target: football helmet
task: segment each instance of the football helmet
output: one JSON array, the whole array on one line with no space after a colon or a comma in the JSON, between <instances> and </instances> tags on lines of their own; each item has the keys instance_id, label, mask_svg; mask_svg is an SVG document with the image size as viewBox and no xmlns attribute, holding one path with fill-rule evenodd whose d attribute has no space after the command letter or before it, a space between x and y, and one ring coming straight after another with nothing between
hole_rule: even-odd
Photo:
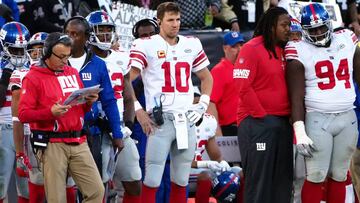
<instances>
[{"instance_id":1,"label":"football helmet","mask_svg":"<svg viewBox=\"0 0 360 203\"><path fill-rule=\"evenodd\" d=\"M316 3L311 3L303 7L301 11L301 22L303 33L304 39L308 42L317 46L325 46L329 42L331 38L331 34L333 30L331 20L328 13L324 7L320 4Z\"/></svg>"},{"instance_id":2,"label":"football helmet","mask_svg":"<svg viewBox=\"0 0 360 203\"><path fill-rule=\"evenodd\" d=\"M112 47L111 46L115 39L115 24L113 20L110 15L109 15L104 11L94 11L89 14L86 18L90 25L92 29L92 33L90 34L89 43L103 50L108 50Z\"/></svg>"},{"instance_id":3,"label":"football helmet","mask_svg":"<svg viewBox=\"0 0 360 203\"><path fill-rule=\"evenodd\" d=\"M297 19L293 18L291 18L290 23L291 23L290 26L290 32L300 32L301 34L302 30L301 25L299 21Z\"/></svg>"},{"instance_id":4,"label":"football helmet","mask_svg":"<svg viewBox=\"0 0 360 203\"><path fill-rule=\"evenodd\" d=\"M37 32L39 33L35 33L30 39L27 47L27 51L30 57L31 64L33 64L39 61L40 61L44 43L46 38L48 35L48 33L44 32ZM37 47L33 47L37 45L41 45Z\"/></svg>"},{"instance_id":5,"label":"football helmet","mask_svg":"<svg viewBox=\"0 0 360 203\"><path fill-rule=\"evenodd\" d=\"M4 25L0 31L0 41L3 51L2 56L4 60L8 60L10 63L16 67L20 67L24 65L28 60L26 52L27 47L29 39L30 39L30 34L26 26L21 23L17 22L9 22Z\"/></svg>"},{"instance_id":6,"label":"football helmet","mask_svg":"<svg viewBox=\"0 0 360 203\"><path fill-rule=\"evenodd\" d=\"M240 178L238 175L231 171L225 171L218 175L212 180L212 194L214 197L222 202L233 202L240 187Z\"/></svg>"}]
</instances>

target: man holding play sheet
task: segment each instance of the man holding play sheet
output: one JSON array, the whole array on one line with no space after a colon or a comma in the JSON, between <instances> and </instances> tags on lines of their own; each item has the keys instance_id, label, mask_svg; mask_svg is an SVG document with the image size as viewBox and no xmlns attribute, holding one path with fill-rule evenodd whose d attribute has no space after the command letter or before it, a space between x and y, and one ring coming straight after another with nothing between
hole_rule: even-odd
<instances>
[{"instance_id":1,"label":"man holding play sheet","mask_svg":"<svg viewBox=\"0 0 360 203\"><path fill-rule=\"evenodd\" d=\"M22 123L30 123L30 128L32 132L31 141L36 153L42 163L44 178L44 183L47 201L54 203L61 203L66 202L66 178L68 174L72 177L83 195L84 202L90 202L97 203L102 201L104 190L99 173L86 141L86 137L81 131L84 121L85 112L89 111L93 103L99 96L95 93L85 96L86 103L75 105L64 105L63 103L72 92L83 88L83 84L76 69L67 65L67 61L70 56L72 41L68 36L60 33L51 33L45 41L42 60L39 65L34 65L23 80L23 88L19 106L19 118Z\"/></svg>"}]
</instances>

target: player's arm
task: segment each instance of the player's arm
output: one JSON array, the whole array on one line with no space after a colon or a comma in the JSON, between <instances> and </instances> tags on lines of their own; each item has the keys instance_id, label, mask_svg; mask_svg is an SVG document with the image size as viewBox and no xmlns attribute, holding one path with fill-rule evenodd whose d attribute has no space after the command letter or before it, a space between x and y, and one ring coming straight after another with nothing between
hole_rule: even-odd
<instances>
[{"instance_id":1,"label":"player's arm","mask_svg":"<svg viewBox=\"0 0 360 203\"><path fill-rule=\"evenodd\" d=\"M147 135L149 135L153 133L155 124L150 118L149 116L143 108L140 103L137 99L133 88L134 87L130 86L130 93L134 102L134 105L135 115L142 128L143 132ZM131 67L129 75L130 75L130 81L132 81L136 79L139 75L141 70L135 67Z\"/></svg>"},{"instance_id":2,"label":"player's arm","mask_svg":"<svg viewBox=\"0 0 360 203\"><path fill-rule=\"evenodd\" d=\"M292 60L288 61L286 69L286 78L288 90L291 106L291 116L292 122L300 121L304 121L304 105L305 87L305 83L304 68L303 64L299 61L294 59L295 60Z\"/></svg>"},{"instance_id":3,"label":"player's arm","mask_svg":"<svg viewBox=\"0 0 360 203\"><path fill-rule=\"evenodd\" d=\"M130 80L130 74L126 74L124 77L124 89L123 93L124 103L124 123L128 125L132 125L134 121L134 115L135 117L134 110L134 102L133 97L132 93L131 95L132 87ZM130 128L132 127L130 126L126 126Z\"/></svg>"},{"instance_id":4,"label":"player's arm","mask_svg":"<svg viewBox=\"0 0 360 203\"><path fill-rule=\"evenodd\" d=\"M355 81L359 86L360 84L360 47L358 46L357 45L354 55L353 61L354 77Z\"/></svg>"},{"instance_id":5,"label":"player's arm","mask_svg":"<svg viewBox=\"0 0 360 203\"><path fill-rule=\"evenodd\" d=\"M196 76L200 79L201 83L201 94L204 95L208 95L206 96L210 97L212 89L213 83L213 79L209 70L207 69L209 68L204 68L200 70L196 72L195 71Z\"/></svg>"},{"instance_id":6,"label":"player's arm","mask_svg":"<svg viewBox=\"0 0 360 203\"><path fill-rule=\"evenodd\" d=\"M218 113L215 103L214 103L210 101L209 108L208 106L207 113L208 113L214 116L217 121L218 121ZM221 129L220 125L218 123L217 125L216 134L214 135L218 136L222 136L223 135Z\"/></svg>"},{"instance_id":7,"label":"player's arm","mask_svg":"<svg viewBox=\"0 0 360 203\"><path fill-rule=\"evenodd\" d=\"M216 136L214 136L210 138L209 137L208 142L205 147L208 155L210 159L211 160L219 162L221 162L222 158L221 152L216 142L215 137Z\"/></svg>"},{"instance_id":8,"label":"player's arm","mask_svg":"<svg viewBox=\"0 0 360 203\"><path fill-rule=\"evenodd\" d=\"M24 145L24 130L23 123L20 122L18 118L18 110L20 98L21 90L19 87L15 87L12 91L12 100L11 107L13 122L13 132L15 148L16 153L23 153L24 151L23 147Z\"/></svg>"}]
</instances>

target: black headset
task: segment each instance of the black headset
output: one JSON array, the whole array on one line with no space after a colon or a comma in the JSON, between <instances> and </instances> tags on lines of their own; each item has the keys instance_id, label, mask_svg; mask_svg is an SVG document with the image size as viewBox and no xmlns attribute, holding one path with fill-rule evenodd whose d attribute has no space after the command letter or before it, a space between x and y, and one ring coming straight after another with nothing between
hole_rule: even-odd
<instances>
[{"instance_id":1,"label":"black headset","mask_svg":"<svg viewBox=\"0 0 360 203\"><path fill-rule=\"evenodd\" d=\"M143 19L137 22L136 23L133 27L132 31L132 35L136 38L139 38L138 28L141 26L145 25L149 25L149 24L154 26L155 28L155 33L158 34L160 33L160 29L159 25L156 20L148 18L144 18L146 19Z\"/></svg>"},{"instance_id":2,"label":"black headset","mask_svg":"<svg viewBox=\"0 0 360 203\"><path fill-rule=\"evenodd\" d=\"M53 47L60 43L63 43L69 40L70 42L71 40L71 38L67 35L61 34L57 39L58 40L51 41L49 40L45 40L45 41L42 52L43 52L42 59L44 61L49 58L52 54L52 51Z\"/></svg>"},{"instance_id":3,"label":"black headset","mask_svg":"<svg viewBox=\"0 0 360 203\"><path fill-rule=\"evenodd\" d=\"M65 22L65 23L63 27L63 32L65 33L66 28L68 25L70 21L78 19L79 20L80 20L85 28L85 34L89 36L92 31L92 28L89 23L84 17L80 16L74 16L70 18Z\"/></svg>"}]
</instances>

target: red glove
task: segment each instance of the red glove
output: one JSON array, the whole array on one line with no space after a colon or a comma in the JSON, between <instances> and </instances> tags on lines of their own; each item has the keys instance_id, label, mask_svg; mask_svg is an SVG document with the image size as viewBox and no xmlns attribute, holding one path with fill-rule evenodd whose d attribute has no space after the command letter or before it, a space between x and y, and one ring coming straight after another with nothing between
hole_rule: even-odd
<instances>
[{"instance_id":1,"label":"red glove","mask_svg":"<svg viewBox=\"0 0 360 203\"><path fill-rule=\"evenodd\" d=\"M22 152L16 154L16 172L18 176L23 177L29 177L29 170L33 169L30 163L29 158Z\"/></svg>"}]
</instances>

